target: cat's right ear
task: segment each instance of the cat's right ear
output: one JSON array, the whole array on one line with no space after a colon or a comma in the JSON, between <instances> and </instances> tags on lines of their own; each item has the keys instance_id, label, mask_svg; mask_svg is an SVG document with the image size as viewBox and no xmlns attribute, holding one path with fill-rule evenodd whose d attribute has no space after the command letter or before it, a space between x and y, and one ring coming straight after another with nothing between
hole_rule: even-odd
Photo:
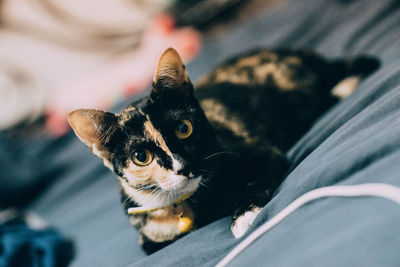
<instances>
[{"instance_id":1,"label":"cat's right ear","mask_svg":"<svg viewBox=\"0 0 400 267\"><path fill-rule=\"evenodd\" d=\"M89 109L79 109L69 113L68 120L71 127L80 140L85 143L94 154L105 160L110 159L111 154L107 146L110 142L110 138L113 134L118 128L118 124L117 117L113 113L105 112L99 110Z\"/></svg>"},{"instance_id":2,"label":"cat's right ear","mask_svg":"<svg viewBox=\"0 0 400 267\"><path fill-rule=\"evenodd\" d=\"M190 95L193 91L193 87L186 71L185 66L179 54L176 50L172 48L168 48L160 57L155 74L153 80L153 87L151 95L151 99L155 100L159 98L163 95L170 94L180 96L185 96Z\"/></svg>"}]
</instances>

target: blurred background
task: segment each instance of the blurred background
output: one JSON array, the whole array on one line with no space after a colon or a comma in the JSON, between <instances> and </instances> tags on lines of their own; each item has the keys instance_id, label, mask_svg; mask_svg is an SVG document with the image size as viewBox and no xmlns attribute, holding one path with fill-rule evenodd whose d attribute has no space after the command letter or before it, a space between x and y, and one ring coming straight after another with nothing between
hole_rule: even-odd
<instances>
[{"instance_id":1,"label":"blurred background","mask_svg":"<svg viewBox=\"0 0 400 267\"><path fill-rule=\"evenodd\" d=\"M55 137L65 134L69 129L64 115L78 107L108 109L117 102L127 98L149 87L158 57L166 47L173 46L181 53L186 63L194 59L199 53L203 39L209 37L220 37L240 21L248 19L255 14L277 6L282 0L259 1L225 0L124 0L120 1L70 0L2 0L1 4L0 45L0 129L25 131L29 127L29 135L40 132Z\"/></svg>"}]
</instances>

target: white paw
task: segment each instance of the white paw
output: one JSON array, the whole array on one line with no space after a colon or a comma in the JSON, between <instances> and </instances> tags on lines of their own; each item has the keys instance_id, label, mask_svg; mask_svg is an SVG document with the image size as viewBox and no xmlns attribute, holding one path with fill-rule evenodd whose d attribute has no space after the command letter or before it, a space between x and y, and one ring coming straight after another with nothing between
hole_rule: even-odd
<instances>
[{"instance_id":1,"label":"white paw","mask_svg":"<svg viewBox=\"0 0 400 267\"><path fill-rule=\"evenodd\" d=\"M251 211L246 212L235 220L234 224L232 225L231 230L235 238L240 238L248 229L252 224L257 216L261 210L262 209L258 207L254 207Z\"/></svg>"},{"instance_id":2,"label":"white paw","mask_svg":"<svg viewBox=\"0 0 400 267\"><path fill-rule=\"evenodd\" d=\"M341 99L343 99L349 96L354 92L358 85L360 81L361 80L359 76L352 76L348 77L339 82L331 91L332 95L333 95Z\"/></svg>"}]
</instances>

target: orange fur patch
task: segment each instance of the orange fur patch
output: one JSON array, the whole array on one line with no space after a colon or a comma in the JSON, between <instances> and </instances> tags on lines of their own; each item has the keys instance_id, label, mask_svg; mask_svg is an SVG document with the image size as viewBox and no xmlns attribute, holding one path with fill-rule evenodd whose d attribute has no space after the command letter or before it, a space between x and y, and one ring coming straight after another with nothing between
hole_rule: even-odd
<instances>
[{"instance_id":1,"label":"orange fur patch","mask_svg":"<svg viewBox=\"0 0 400 267\"><path fill-rule=\"evenodd\" d=\"M144 124L145 128L144 134L151 138L153 142L154 142L168 155L172 157L172 153L171 152L167 146L164 139L162 135L154 126L150 120L148 116L147 115L147 120Z\"/></svg>"}]
</instances>

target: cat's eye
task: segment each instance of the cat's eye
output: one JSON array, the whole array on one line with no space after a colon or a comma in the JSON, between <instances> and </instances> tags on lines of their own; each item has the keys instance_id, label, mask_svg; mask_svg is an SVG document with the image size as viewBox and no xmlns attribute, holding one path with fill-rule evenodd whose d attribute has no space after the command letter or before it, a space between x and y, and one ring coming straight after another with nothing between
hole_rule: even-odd
<instances>
[{"instance_id":1,"label":"cat's eye","mask_svg":"<svg viewBox=\"0 0 400 267\"><path fill-rule=\"evenodd\" d=\"M133 154L132 159L133 163L139 166L145 166L151 163L153 158L152 153L147 149L139 149L141 150L136 150Z\"/></svg>"},{"instance_id":2,"label":"cat's eye","mask_svg":"<svg viewBox=\"0 0 400 267\"><path fill-rule=\"evenodd\" d=\"M175 128L175 133L179 140L180 139L185 139L189 137L193 132L193 127L192 123L188 120L186 119L184 119L180 121Z\"/></svg>"}]
</instances>

